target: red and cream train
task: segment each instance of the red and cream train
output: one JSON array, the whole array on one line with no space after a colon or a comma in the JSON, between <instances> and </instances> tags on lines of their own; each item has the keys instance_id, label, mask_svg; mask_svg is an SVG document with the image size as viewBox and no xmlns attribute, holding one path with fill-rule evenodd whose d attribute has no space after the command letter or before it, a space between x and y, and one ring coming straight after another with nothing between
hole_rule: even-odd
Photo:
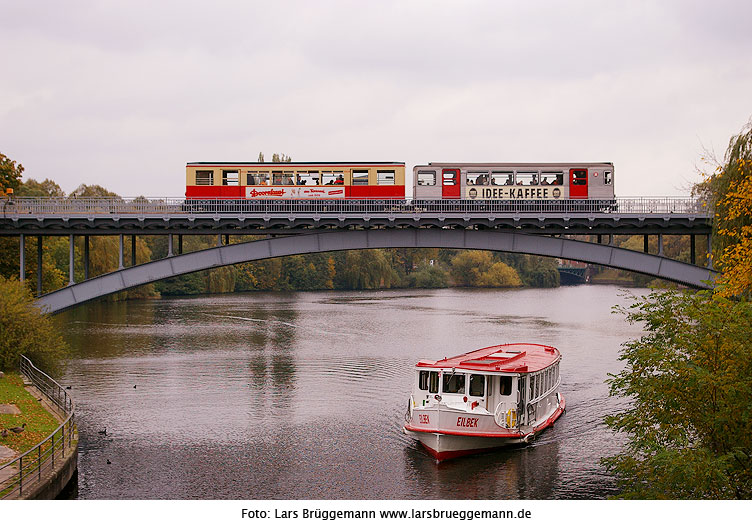
<instances>
[{"instance_id":1,"label":"red and cream train","mask_svg":"<svg viewBox=\"0 0 752 532\"><path fill-rule=\"evenodd\" d=\"M404 162L299 162L277 163L227 162L191 162L186 166L186 199L190 201L212 200L261 201L287 200L407 200L406 170ZM498 202L551 202L571 200L607 200L604 204L614 199L614 168L612 163L431 163L413 167L412 201L430 203L439 200L456 200Z\"/></svg>"}]
</instances>

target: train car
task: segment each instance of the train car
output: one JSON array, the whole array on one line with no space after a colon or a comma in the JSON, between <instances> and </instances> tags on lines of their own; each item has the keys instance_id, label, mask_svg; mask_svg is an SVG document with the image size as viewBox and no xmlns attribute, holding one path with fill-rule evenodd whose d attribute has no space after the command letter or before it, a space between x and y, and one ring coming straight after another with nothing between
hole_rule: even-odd
<instances>
[{"instance_id":1,"label":"train car","mask_svg":"<svg viewBox=\"0 0 752 532\"><path fill-rule=\"evenodd\" d=\"M279 163L235 162L189 162L186 166L186 200L199 203L203 200L246 200L250 202L273 200L329 200L368 199L405 199L405 162L297 162Z\"/></svg>"},{"instance_id":2,"label":"train car","mask_svg":"<svg viewBox=\"0 0 752 532\"><path fill-rule=\"evenodd\" d=\"M610 208L614 203L614 167L612 163L431 163L414 167L413 196L416 205L429 208L471 204L479 202L494 206L505 205L514 210L524 206L533 209L560 206L580 206L590 208Z\"/></svg>"}]
</instances>

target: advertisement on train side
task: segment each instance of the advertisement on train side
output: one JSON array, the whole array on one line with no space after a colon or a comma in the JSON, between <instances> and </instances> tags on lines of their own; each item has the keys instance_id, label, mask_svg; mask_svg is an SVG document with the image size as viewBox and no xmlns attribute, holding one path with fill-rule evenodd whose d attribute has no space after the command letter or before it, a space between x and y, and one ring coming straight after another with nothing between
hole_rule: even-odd
<instances>
[{"instance_id":1,"label":"advertisement on train side","mask_svg":"<svg viewBox=\"0 0 752 532\"><path fill-rule=\"evenodd\" d=\"M466 199L485 199L492 200L496 199L513 200L533 199L542 200L562 199L563 191L562 187L538 186L509 187L497 186L471 186L466 189Z\"/></svg>"},{"instance_id":2,"label":"advertisement on train side","mask_svg":"<svg viewBox=\"0 0 752 532\"><path fill-rule=\"evenodd\" d=\"M345 199L345 187L333 187L329 186L325 187L276 186L254 187L248 186L245 190L245 195L246 199Z\"/></svg>"}]
</instances>

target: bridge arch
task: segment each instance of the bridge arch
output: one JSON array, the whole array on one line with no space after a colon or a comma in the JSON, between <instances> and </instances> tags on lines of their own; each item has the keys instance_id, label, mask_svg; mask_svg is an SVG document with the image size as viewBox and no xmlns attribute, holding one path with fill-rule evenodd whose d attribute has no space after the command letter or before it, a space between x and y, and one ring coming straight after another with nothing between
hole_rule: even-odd
<instances>
[{"instance_id":1,"label":"bridge arch","mask_svg":"<svg viewBox=\"0 0 752 532\"><path fill-rule=\"evenodd\" d=\"M208 249L162 259L109 273L42 296L36 300L38 306L51 313L56 313L103 296L156 281L203 270L257 260L301 254L361 249L398 248L431 248L474 249L529 254L574 260L650 275L696 288L703 288L714 279L715 271L662 257L601 244L509 231L477 231L458 229L377 229L371 230L333 231L266 239Z\"/></svg>"}]
</instances>

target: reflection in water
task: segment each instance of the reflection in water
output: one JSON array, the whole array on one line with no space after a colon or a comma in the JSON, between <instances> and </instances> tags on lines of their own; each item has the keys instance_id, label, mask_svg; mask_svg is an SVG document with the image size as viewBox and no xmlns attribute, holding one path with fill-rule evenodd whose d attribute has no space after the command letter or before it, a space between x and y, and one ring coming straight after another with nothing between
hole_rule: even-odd
<instances>
[{"instance_id":1,"label":"reflection in water","mask_svg":"<svg viewBox=\"0 0 752 532\"><path fill-rule=\"evenodd\" d=\"M455 290L233 295L85 305L57 317L74 354L61 381L73 386L81 432L78 492L80 498L373 499L601 498L613 492L614 484L598 462L601 457L618 451L622 442L603 426L603 415L619 407L619 399L609 398L605 378L620 369L618 345L640 331L609 311L619 301L616 288L581 286L547 290ZM503 342L532 342L556 345L563 352L561 389L569 404L567 413L532 445L438 463L401 431L416 360L441 357ZM97 434L107 426L107 436Z\"/></svg>"}]
</instances>

